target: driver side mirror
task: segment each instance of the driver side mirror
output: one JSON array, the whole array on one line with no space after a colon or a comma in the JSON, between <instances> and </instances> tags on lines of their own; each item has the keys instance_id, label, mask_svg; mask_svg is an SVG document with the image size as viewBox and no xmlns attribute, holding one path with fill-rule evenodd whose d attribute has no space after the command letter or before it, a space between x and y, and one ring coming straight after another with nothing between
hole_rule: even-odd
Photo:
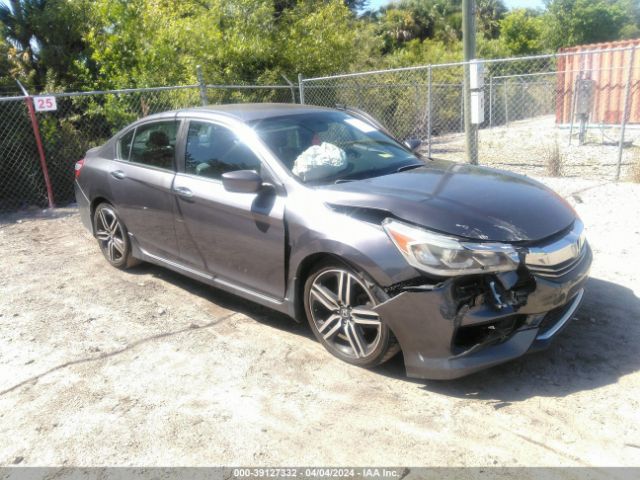
<instances>
[{"instance_id":1,"label":"driver side mirror","mask_svg":"<svg viewBox=\"0 0 640 480\"><path fill-rule=\"evenodd\" d=\"M414 152L422 145L422 141L420 139L414 138L410 138L406 140L405 139L404 144L407 148L413 152Z\"/></svg>"},{"instance_id":2,"label":"driver side mirror","mask_svg":"<svg viewBox=\"0 0 640 480\"><path fill-rule=\"evenodd\" d=\"M227 191L239 193L255 193L259 191L263 183L262 178L254 170L236 170L238 171L227 172L222 175L222 180L223 186Z\"/></svg>"}]
</instances>

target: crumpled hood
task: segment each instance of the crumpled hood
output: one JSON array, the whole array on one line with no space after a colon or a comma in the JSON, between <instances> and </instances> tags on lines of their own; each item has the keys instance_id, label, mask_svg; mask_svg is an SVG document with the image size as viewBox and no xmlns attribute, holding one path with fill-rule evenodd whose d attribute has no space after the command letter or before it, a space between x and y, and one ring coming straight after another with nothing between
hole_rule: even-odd
<instances>
[{"instance_id":1,"label":"crumpled hood","mask_svg":"<svg viewBox=\"0 0 640 480\"><path fill-rule=\"evenodd\" d=\"M568 228L576 218L575 212L568 203L554 192L540 183L522 176L489 168L436 160L427 162L426 166L403 172L362 180L320 187L318 191L330 205L376 209L386 211L398 218L444 233L479 240L506 242L540 240Z\"/></svg>"}]
</instances>

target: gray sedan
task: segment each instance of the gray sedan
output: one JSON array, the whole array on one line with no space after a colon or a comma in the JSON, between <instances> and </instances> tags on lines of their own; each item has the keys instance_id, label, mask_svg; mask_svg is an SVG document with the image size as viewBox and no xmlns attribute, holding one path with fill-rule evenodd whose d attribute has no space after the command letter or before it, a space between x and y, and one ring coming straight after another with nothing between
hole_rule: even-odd
<instances>
[{"instance_id":1,"label":"gray sedan","mask_svg":"<svg viewBox=\"0 0 640 480\"><path fill-rule=\"evenodd\" d=\"M76 195L84 225L92 232L109 264L126 269L141 260L154 263L288 314L298 321L308 321L316 337L330 353L351 364L367 367L377 366L401 351L409 377L441 379L462 376L544 347L565 326L580 303L592 258L581 223L570 205L546 187L526 177L482 167L425 159L412 150L418 142L400 143L375 120L363 112L296 105L244 104L187 109L148 116L130 125L76 164Z\"/></svg>"}]
</instances>

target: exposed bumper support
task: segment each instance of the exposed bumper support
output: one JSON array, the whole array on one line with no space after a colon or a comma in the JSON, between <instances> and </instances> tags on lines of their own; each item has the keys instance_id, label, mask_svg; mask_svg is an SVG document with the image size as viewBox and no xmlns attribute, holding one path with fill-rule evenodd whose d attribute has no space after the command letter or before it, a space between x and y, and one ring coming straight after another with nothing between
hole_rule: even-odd
<instances>
[{"instance_id":1,"label":"exposed bumper support","mask_svg":"<svg viewBox=\"0 0 640 480\"><path fill-rule=\"evenodd\" d=\"M407 376L426 379L451 379L461 377L547 347L555 336L567 325L582 300L592 258L591 251L588 250L581 262L571 272L559 279L535 277L535 288L528 296L525 304L520 307L496 309L485 303L471 307L460 303L456 298L454 283L449 280L427 291L406 291L375 307L396 336L402 348ZM477 325L497 325L509 317L518 319L517 325L508 335L491 337L486 341L466 349L457 348L455 344L456 335L460 328Z\"/></svg>"}]
</instances>

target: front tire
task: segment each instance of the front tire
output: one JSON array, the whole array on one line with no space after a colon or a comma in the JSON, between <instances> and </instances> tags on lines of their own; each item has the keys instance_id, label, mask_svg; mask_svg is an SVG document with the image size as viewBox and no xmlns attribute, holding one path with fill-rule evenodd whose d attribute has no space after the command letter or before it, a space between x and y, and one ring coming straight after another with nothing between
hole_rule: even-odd
<instances>
[{"instance_id":1,"label":"front tire","mask_svg":"<svg viewBox=\"0 0 640 480\"><path fill-rule=\"evenodd\" d=\"M111 204L105 203L101 203L96 209L94 213L94 235L104 256L109 263L113 266L120 269L125 269L138 263L131 255L131 243L129 239L127 230L124 224L121 220L116 210Z\"/></svg>"},{"instance_id":2,"label":"front tire","mask_svg":"<svg viewBox=\"0 0 640 480\"><path fill-rule=\"evenodd\" d=\"M372 308L389 298L386 293L362 274L339 262L324 262L316 267L307 278L304 291L305 312L312 331L321 344L333 355L348 363L366 368L370 368L383 363L395 355L401 349L389 328Z\"/></svg>"}]
</instances>

